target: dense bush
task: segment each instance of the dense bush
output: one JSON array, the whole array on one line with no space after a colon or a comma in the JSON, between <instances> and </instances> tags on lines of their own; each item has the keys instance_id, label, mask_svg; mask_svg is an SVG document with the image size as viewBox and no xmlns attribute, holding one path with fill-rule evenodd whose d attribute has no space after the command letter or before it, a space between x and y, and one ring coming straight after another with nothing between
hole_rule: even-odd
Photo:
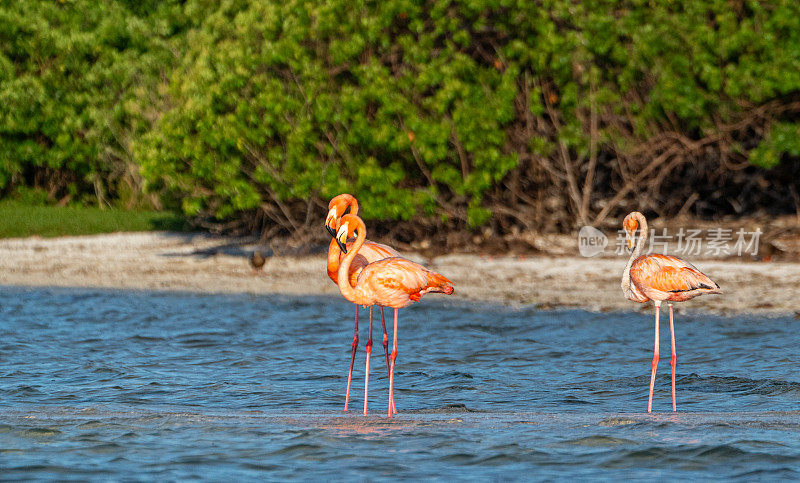
<instances>
[{"instance_id":1,"label":"dense bush","mask_svg":"<svg viewBox=\"0 0 800 483\"><path fill-rule=\"evenodd\" d=\"M321 233L317 225L327 198L343 190L358 194L366 219L413 220L422 229L491 226L501 233L519 227L538 230L568 230L580 223L600 224L632 207L666 215L690 211L702 216L794 209L800 148L800 4L790 0L767 2L598 2L497 0L356 2L339 0L264 2L190 0L162 6L106 2L90 12L84 4L41 2L0 10L4 59L0 60L3 153L0 184L44 165L86 183L124 167L139 166L147 190L202 220L277 232ZM167 71L169 79L157 85L159 70Z\"/></svg>"},{"instance_id":2,"label":"dense bush","mask_svg":"<svg viewBox=\"0 0 800 483\"><path fill-rule=\"evenodd\" d=\"M367 218L408 219L420 211L452 216L449 205L464 205L473 226L485 222L488 214L481 206L483 194L516 164L516 157L506 149L504 126L514 118L517 71L484 63L465 52L471 42L466 30L454 40L448 38L460 24L445 7L428 11L411 2L383 2L373 6L354 7L350 1L291 2L250 4L228 2L202 20L202 25L188 36L189 50L173 76L171 94L174 105L138 148L145 178L162 180L166 188L182 196L184 209L193 214L208 213L226 218L240 211L259 207L282 226L294 230L304 223L306 210L280 208L283 203L329 197L344 190L359 193Z\"/></svg>"},{"instance_id":3,"label":"dense bush","mask_svg":"<svg viewBox=\"0 0 800 483\"><path fill-rule=\"evenodd\" d=\"M166 4L141 16L132 11L122 2L75 0L28 0L0 3L0 190L7 193L19 185L35 186L47 192L50 198L83 200L87 197L101 205L117 200L136 202L141 186L138 168L130 152L131 141L151 127L153 98L161 76L168 75L173 56L166 41L174 34L182 16L179 6ZM150 7L162 4L150 1Z\"/></svg>"}]
</instances>

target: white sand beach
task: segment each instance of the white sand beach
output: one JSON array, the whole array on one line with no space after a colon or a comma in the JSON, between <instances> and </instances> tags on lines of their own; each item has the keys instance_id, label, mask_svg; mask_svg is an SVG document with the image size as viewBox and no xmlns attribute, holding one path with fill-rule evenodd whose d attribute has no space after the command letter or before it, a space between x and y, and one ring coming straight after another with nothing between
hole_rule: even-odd
<instances>
[{"instance_id":1,"label":"white sand beach","mask_svg":"<svg viewBox=\"0 0 800 483\"><path fill-rule=\"evenodd\" d=\"M55 238L32 237L0 240L0 284L19 286L94 287L99 288L187 291L209 293L293 294L338 295L338 289L326 276L324 255L268 257L262 275L254 276L247 259L254 247L240 239L164 232L143 232ZM453 254L425 260L412 253L408 257L423 262L453 280L456 290L451 299L518 305L534 305L544 308L576 307L596 311L619 310L651 310L651 304L635 304L624 298L619 287L619 278L625 263L624 257L606 258L585 258L577 256L490 257L468 254ZM697 266L720 284L725 295L701 297L677 306L681 309L715 313L800 314L800 264L744 261L693 260Z\"/></svg>"}]
</instances>

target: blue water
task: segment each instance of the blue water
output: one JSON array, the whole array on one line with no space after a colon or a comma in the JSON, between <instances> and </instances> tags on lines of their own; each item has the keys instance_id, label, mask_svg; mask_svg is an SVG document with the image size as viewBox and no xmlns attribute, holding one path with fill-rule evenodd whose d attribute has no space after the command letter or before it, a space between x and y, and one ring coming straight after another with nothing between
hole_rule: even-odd
<instances>
[{"instance_id":1,"label":"blue water","mask_svg":"<svg viewBox=\"0 0 800 483\"><path fill-rule=\"evenodd\" d=\"M800 389L798 319L745 316L726 318L687 313L677 314L678 374L678 414L670 413L668 324L663 323L662 354L652 416L645 413L652 346L651 314L539 310L470 305L434 296L401 312L396 379L397 418L386 420L387 379L377 319L370 385L370 416L361 415L367 311L363 310L350 413L342 412L352 331L353 306L336 298L235 296L84 290L0 288L0 467L3 478L46 479L332 479L520 479L717 478L772 479L800 477Z\"/></svg>"}]
</instances>

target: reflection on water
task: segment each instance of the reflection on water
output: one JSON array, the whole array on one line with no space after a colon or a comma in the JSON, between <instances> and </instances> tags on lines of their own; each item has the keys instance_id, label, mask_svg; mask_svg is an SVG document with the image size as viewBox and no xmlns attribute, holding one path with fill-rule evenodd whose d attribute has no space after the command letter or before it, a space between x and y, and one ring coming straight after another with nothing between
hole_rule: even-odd
<instances>
[{"instance_id":1,"label":"reflection on water","mask_svg":"<svg viewBox=\"0 0 800 483\"><path fill-rule=\"evenodd\" d=\"M132 475L158 479L248 477L323 479L335 475L347 478L557 478L572 475L588 477L797 478L800 473L800 391L796 322L792 318L719 317L679 314L676 321L679 414L670 413L668 358L659 368L653 415L645 414L652 345L652 322L648 314L518 310L489 306L464 306L433 298L401 312L396 390L399 418L386 421L386 376L381 345L373 349L369 417L341 412L352 336L352 305L334 298L226 296L105 291L3 288L0 306L0 463L5 477L116 479ZM366 314L363 310L361 341L351 397L354 410L362 406Z\"/></svg>"}]
</instances>

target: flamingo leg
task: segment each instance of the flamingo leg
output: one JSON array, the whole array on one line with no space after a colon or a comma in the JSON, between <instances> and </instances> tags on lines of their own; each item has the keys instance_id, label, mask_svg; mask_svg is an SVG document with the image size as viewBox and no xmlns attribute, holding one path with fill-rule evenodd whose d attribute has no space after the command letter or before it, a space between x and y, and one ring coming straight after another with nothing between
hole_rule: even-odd
<instances>
[{"instance_id":1,"label":"flamingo leg","mask_svg":"<svg viewBox=\"0 0 800 483\"><path fill-rule=\"evenodd\" d=\"M388 378L390 368L388 348L388 336L385 323L384 312L382 305L380 308L381 314L381 319L383 334L382 344L384 348L385 358L387 370L387 376Z\"/></svg>"},{"instance_id":2,"label":"flamingo leg","mask_svg":"<svg viewBox=\"0 0 800 483\"><path fill-rule=\"evenodd\" d=\"M346 397L344 411L348 411L349 397L351 385L352 375L353 371L354 359L358 345L359 340L358 333L358 321L359 309L357 304L355 304L355 321L354 338L352 344L352 351L350 363L349 373L347 383Z\"/></svg>"},{"instance_id":3,"label":"flamingo leg","mask_svg":"<svg viewBox=\"0 0 800 483\"><path fill-rule=\"evenodd\" d=\"M390 371L390 366L388 348L388 337L385 323L384 312L382 305L380 308L381 314L381 320L383 332L383 338L382 342L384 349L387 371L387 378L389 377ZM397 411L394 405L394 403L392 400L392 409L394 414L397 414Z\"/></svg>"},{"instance_id":4,"label":"flamingo leg","mask_svg":"<svg viewBox=\"0 0 800 483\"><path fill-rule=\"evenodd\" d=\"M652 403L654 387L654 384L659 357L659 319L660 303L656 303L655 308L655 330L654 353L652 364L652 370L649 390L648 407L648 413L652 413Z\"/></svg>"},{"instance_id":5,"label":"flamingo leg","mask_svg":"<svg viewBox=\"0 0 800 483\"><path fill-rule=\"evenodd\" d=\"M369 306L368 339L365 346L366 354L365 379L364 396L364 415L368 415L368 386L371 352L373 343L372 338L373 307L374 306Z\"/></svg>"},{"instance_id":6,"label":"flamingo leg","mask_svg":"<svg viewBox=\"0 0 800 483\"><path fill-rule=\"evenodd\" d=\"M673 412L676 412L676 391L675 387L676 371L676 364L677 358L675 341L673 317L673 304L668 304L669 310L670 331L671 341L671 362L670 360L671 368L672 396L672 404Z\"/></svg>"},{"instance_id":7,"label":"flamingo leg","mask_svg":"<svg viewBox=\"0 0 800 483\"><path fill-rule=\"evenodd\" d=\"M393 349L391 353L389 383L389 402L388 417L392 419L393 415L394 400L393 389L394 375L395 363L397 355L397 339L398 317L398 309L395 307L394 312L393 344Z\"/></svg>"}]
</instances>

